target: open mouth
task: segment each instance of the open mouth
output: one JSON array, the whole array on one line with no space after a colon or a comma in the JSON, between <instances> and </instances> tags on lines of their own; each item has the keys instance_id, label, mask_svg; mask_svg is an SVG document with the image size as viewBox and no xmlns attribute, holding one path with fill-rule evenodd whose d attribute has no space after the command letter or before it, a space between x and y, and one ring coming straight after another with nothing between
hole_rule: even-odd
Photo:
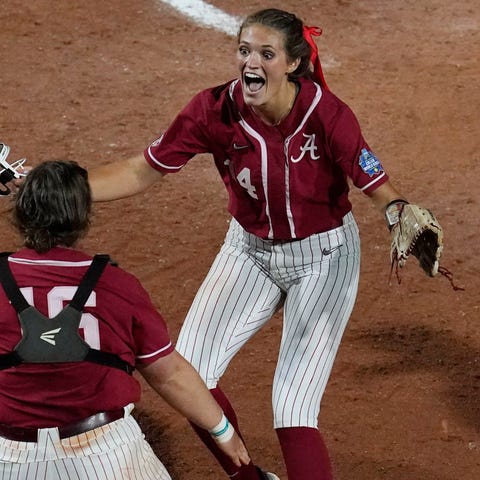
<instances>
[{"instance_id":1,"label":"open mouth","mask_svg":"<svg viewBox=\"0 0 480 480\"><path fill-rule=\"evenodd\" d=\"M254 93L258 92L265 84L265 79L258 75L250 72L246 72L245 74L244 72L244 84L246 88L249 92Z\"/></svg>"}]
</instances>

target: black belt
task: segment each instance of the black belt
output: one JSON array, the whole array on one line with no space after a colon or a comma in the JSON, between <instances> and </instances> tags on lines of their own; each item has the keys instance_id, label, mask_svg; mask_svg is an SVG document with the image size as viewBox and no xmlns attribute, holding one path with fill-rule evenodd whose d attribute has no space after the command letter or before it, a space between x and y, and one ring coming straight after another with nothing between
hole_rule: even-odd
<instances>
[{"instance_id":1,"label":"black belt","mask_svg":"<svg viewBox=\"0 0 480 480\"><path fill-rule=\"evenodd\" d=\"M102 412L96 414L69 425L58 427L59 434L60 438L65 438L75 436L105 425L124 417L124 408ZM11 425L0 424L0 437L15 441L24 442L37 442L38 429L34 428L28 428L9 426Z\"/></svg>"}]
</instances>

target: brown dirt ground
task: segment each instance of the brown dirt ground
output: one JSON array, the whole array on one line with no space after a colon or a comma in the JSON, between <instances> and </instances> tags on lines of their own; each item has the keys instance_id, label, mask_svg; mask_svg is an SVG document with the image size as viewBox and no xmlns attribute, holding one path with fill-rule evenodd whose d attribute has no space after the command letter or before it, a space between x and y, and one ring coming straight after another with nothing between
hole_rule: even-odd
<instances>
[{"instance_id":1,"label":"brown dirt ground","mask_svg":"<svg viewBox=\"0 0 480 480\"><path fill-rule=\"evenodd\" d=\"M389 285L388 234L380 217L357 191L351 194L363 241L362 274L358 300L342 344L322 406L320 422L330 448L337 480L478 480L480 476L480 326L478 233L479 229L479 106L480 11L476 0L323 1L285 0L280 5L325 30L319 43L330 88L355 110L368 140L398 186L412 201L434 209L445 230L444 263L466 291L453 291L445 278L427 279L412 260L402 272L402 284ZM196 26L158 1L126 0L72 2L3 0L0 16L0 139L12 146L12 157L26 156L32 165L51 158L73 158L89 168L142 151L198 89L224 82L235 75L232 59L236 41L224 34ZM227 226L224 189L208 157L200 157L178 175L172 176L142 196L97 206L95 226L81 247L91 252L108 252L143 282L167 320L174 340L188 307L221 242ZM237 356L222 382L237 409L253 459L286 479L286 474L271 424L270 393L281 323L279 315ZM137 414L152 444L176 480L225 478L186 423L146 387ZM9 251L18 245L8 223L7 201L0 199L0 249ZM219 0L210 3L239 16L267 5L259 1L230 2Z\"/></svg>"}]
</instances>

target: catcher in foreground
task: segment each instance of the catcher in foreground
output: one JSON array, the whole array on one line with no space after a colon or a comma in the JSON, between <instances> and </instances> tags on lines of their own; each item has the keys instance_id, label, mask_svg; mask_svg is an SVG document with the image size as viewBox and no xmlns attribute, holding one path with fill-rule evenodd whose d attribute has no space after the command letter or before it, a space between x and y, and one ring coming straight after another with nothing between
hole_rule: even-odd
<instances>
[{"instance_id":1,"label":"catcher in foreground","mask_svg":"<svg viewBox=\"0 0 480 480\"><path fill-rule=\"evenodd\" d=\"M404 267L408 258L412 254L417 258L420 266L428 276L433 277L439 273L447 277L455 290L462 289L453 284L452 275L450 271L444 267L440 266L440 259L443 249L443 229L434 215L430 210L410 203L402 199L391 201L387 206L385 212L386 221L391 233L391 246L390 250L391 260L391 274L395 270L397 278L400 284L398 269Z\"/></svg>"}]
</instances>

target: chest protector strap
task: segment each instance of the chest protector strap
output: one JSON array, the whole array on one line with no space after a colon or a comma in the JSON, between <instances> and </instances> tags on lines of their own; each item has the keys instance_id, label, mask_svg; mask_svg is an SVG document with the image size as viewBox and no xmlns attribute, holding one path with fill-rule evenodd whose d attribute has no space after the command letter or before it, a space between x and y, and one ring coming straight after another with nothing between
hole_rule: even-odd
<instances>
[{"instance_id":1,"label":"chest protector strap","mask_svg":"<svg viewBox=\"0 0 480 480\"><path fill-rule=\"evenodd\" d=\"M22 329L22 338L16 346L14 351L0 356L0 370L15 366L21 363L52 363L88 361L120 369L132 375L134 368L115 354L94 349L89 346L78 333L83 308L109 260L109 255L95 255L91 264L69 304L55 317L49 318L45 316L27 302L17 285L9 268L7 256L0 257L0 282L18 315Z\"/></svg>"}]
</instances>

